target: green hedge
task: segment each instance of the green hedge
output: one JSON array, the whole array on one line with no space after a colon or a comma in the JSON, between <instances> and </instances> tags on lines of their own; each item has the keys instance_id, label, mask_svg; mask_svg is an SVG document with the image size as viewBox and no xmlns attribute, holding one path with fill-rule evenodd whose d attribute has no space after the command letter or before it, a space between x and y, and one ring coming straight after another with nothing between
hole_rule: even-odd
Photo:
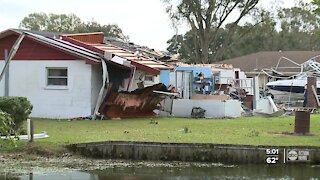
<instances>
[{"instance_id":1,"label":"green hedge","mask_svg":"<svg viewBox=\"0 0 320 180\"><path fill-rule=\"evenodd\" d=\"M9 114L4 112L0 111L0 135L3 136L7 136L11 135L14 131L13 129L14 123L12 119Z\"/></svg>"},{"instance_id":2,"label":"green hedge","mask_svg":"<svg viewBox=\"0 0 320 180\"><path fill-rule=\"evenodd\" d=\"M19 130L24 120L25 121L27 119L31 112L33 107L29 101L24 97L16 97L11 96L7 97L0 97L0 110L7 113L11 115L11 117L14 122L13 128L15 131Z\"/></svg>"}]
</instances>

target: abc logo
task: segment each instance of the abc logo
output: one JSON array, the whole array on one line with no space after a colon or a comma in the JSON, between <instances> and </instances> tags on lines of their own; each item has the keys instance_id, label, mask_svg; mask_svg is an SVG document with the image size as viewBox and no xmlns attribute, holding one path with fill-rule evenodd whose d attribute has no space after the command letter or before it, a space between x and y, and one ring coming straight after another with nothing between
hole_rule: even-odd
<instances>
[{"instance_id":1,"label":"abc logo","mask_svg":"<svg viewBox=\"0 0 320 180\"><path fill-rule=\"evenodd\" d=\"M287 155L288 160L289 160L293 161L298 159L298 153L296 151L292 150L288 152Z\"/></svg>"}]
</instances>

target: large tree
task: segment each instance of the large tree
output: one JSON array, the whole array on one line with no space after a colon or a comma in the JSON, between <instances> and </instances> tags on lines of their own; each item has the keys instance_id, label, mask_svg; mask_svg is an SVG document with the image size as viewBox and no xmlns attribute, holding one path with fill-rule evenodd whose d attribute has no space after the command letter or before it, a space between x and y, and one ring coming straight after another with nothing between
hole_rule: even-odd
<instances>
[{"instance_id":1,"label":"large tree","mask_svg":"<svg viewBox=\"0 0 320 180\"><path fill-rule=\"evenodd\" d=\"M279 49L277 49L278 41L278 32L276 31L276 27L277 21L274 14L270 12L264 10L260 10L260 13L256 16L252 17L254 22L252 23L247 23L238 27L238 28L234 35L234 40L232 46L229 47L224 54L223 59L227 59L261 51L275 51Z\"/></svg>"},{"instance_id":2,"label":"large tree","mask_svg":"<svg viewBox=\"0 0 320 180\"><path fill-rule=\"evenodd\" d=\"M320 16L312 13L314 7L310 4L300 2L297 6L290 8L285 8L278 12L278 18L280 21L280 25L281 29L279 32L279 43L278 48L282 50L319 50L319 38Z\"/></svg>"},{"instance_id":3,"label":"large tree","mask_svg":"<svg viewBox=\"0 0 320 180\"><path fill-rule=\"evenodd\" d=\"M128 36L125 36L119 26L115 24L102 25L95 21L94 20L86 22L82 22L81 19L74 14L56 14L36 13L32 13L25 17L24 17L19 26L21 28L38 31L62 32L63 33L76 33L95 32L99 31L104 32L106 36L111 37L119 38L124 40L128 40Z\"/></svg>"},{"instance_id":4,"label":"large tree","mask_svg":"<svg viewBox=\"0 0 320 180\"><path fill-rule=\"evenodd\" d=\"M79 33L92 32L104 32L105 36L109 37L113 37L118 38L124 40L129 40L129 37L124 35L121 28L116 24L114 24L102 25L97 22L93 20L85 23L82 23L81 26L77 27L77 29L76 29Z\"/></svg>"},{"instance_id":5,"label":"large tree","mask_svg":"<svg viewBox=\"0 0 320 180\"><path fill-rule=\"evenodd\" d=\"M261 51L299 51L297 50L307 51L320 50L320 14L316 14L312 13L315 6L301 2L294 7L288 8L280 8L276 11L270 12L262 10L254 16L251 17L252 21L253 22L240 25L239 24L233 35L233 39L224 52L221 59L227 59ZM192 32L186 32L188 33L175 36L168 41L169 46L168 51L175 53L179 53L184 60L191 63L193 62L194 46L192 44L197 37L190 35ZM209 43L209 52L212 50L219 49L228 35L229 24L224 27L219 29L219 39Z\"/></svg>"},{"instance_id":6,"label":"large tree","mask_svg":"<svg viewBox=\"0 0 320 180\"><path fill-rule=\"evenodd\" d=\"M31 13L20 22L20 27L23 28L31 30L40 31L47 31L62 32L66 33L75 32L77 28L77 27L81 26L81 22L80 18L73 14L67 14L69 15L63 14L55 14L35 13Z\"/></svg>"},{"instance_id":7,"label":"large tree","mask_svg":"<svg viewBox=\"0 0 320 180\"><path fill-rule=\"evenodd\" d=\"M313 0L311 3L316 6L316 9L314 11L314 13L319 14L320 14L320 0Z\"/></svg>"},{"instance_id":8,"label":"large tree","mask_svg":"<svg viewBox=\"0 0 320 180\"><path fill-rule=\"evenodd\" d=\"M170 39L167 42L168 46L169 45L167 49L170 53L175 54L179 54L180 56L185 62L190 63L198 63L201 61L195 61L201 52L199 49L200 39L194 34L195 33L191 30L182 35L183 34L175 35ZM213 52L216 52L221 46L225 38L227 33L226 30L225 30L221 28L217 33L219 33L218 38L214 41L210 41L209 44L209 48L208 52L209 52L208 58L213 56Z\"/></svg>"},{"instance_id":9,"label":"large tree","mask_svg":"<svg viewBox=\"0 0 320 180\"><path fill-rule=\"evenodd\" d=\"M174 22L181 21L186 22L191 28L190 32L194 38L193 42L194 50L194 57L191 57L198 63L211 63L221 59L225 51L231 42L232 42L233 36L238 26L239 22L255 8L259 0L178 0L173 2L172 0L163 0L167 6L167 11ZM226 23L227 21L231 21L226 32L227 33L223 41L219 41L220 37L220 31ZM210 43L214 43L216 42L221 43L219 49L210 49ZM234 19L229 18L231 15L236 16ZM218 47L218 45L213 45L214 47Z\"/></svg>"}]
</instances>

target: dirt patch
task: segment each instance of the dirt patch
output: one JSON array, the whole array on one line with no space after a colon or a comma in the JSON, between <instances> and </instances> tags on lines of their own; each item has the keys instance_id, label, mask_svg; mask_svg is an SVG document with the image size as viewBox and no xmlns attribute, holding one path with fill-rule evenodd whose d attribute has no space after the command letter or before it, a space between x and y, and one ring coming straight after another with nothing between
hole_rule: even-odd
<instances>
[{"instance_id":1,"label":"dirt patch","mask_svg":"<svg viewBox=\"0 0 320 180\"><path fill-rule=\"evenodd\" d=\"M305 134L290 132L268 132L268 134L279 135L283 135L298 136L314 136L314 134L309 133Z\"/></svg>"},{"instance_id":2,"label":"dirt patch","mask_svg":"<svg viewBox=\"0 0 320 180\"><path fill-rule=\"evenodd\" d=\"M29 154L37 155L46 157L55 156L56 154L57 153L53 151L48 149L43 148L39 146L32 145L28 145L25 150L26 153Z\"/></svg>"}]
</instances>

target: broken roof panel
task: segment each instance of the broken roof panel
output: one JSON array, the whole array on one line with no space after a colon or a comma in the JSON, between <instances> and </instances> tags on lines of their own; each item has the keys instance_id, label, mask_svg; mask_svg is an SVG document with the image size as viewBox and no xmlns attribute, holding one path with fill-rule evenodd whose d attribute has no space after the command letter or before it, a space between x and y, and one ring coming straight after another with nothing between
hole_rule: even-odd
<instances>
[{"instance_id":1,"label":"broken roof panel","mask_svg":"<svg viewBox=\"0 0 320 180\"><path fill-rule=\"evenodd\" d=\"M84 38L85 34L87 36L98 36L98 34L96 33L85 33L83 34L77 34L61 35L62 39L64 39L68 41L69 39L76 40L86 45L90 45L96 49L101 50L105 53L107 52L112 53L112 56L118 56L122 58L126 59L132 62L132 65L136 66L139 69L148 72L148 73L156 75L160 73L160 70L171 70L174 68L161 62L134 52L124 49L108 43L97 43L93 43L83 39L90 39L90 37ZM81 36L81 38L78 37Z\"/></svg>"},{"instance_id":2,"label":"broken roof panel","mask_svg":"<svg viewBox=\"0 0 320 180\"><path fill-rule=\"evenodd\" d=\"M110 52L114 55L127 59L131 61L135 61L135 62L145 66L149 66L149 67L158 69L159 70L166 69L171 70L169 69L173 69L173 67L166 65L165 64L152 59L147 57L135 55L134 53L127 50L122 49L109 44L104 44L104 46L98 45L92 45L95 47L101 49L105 51ZM150 66L150 64L151 63L155 66Z\"/></svg>"}]
</instances>

